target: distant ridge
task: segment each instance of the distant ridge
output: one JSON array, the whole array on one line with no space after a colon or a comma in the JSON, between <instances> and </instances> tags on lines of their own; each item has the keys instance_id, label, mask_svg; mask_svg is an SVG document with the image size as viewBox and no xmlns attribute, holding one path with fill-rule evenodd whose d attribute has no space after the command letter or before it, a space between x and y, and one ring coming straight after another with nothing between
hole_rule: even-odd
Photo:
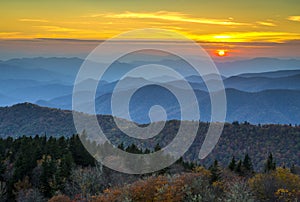
<instances>
[{"instance_id":1,"label":"distant ridge","mask_svg":"<svg viewBox=\"0 0 300 202\"><path fill-rule=\"evenodd\" d=\"M300 90L275 89L265 90L257 92L246 92L231 88L226 89L227 103L227 115L226 120L227 122L240 121L247 121L256 124L260 123L289 124L300 124ZM148 111L150 107L156 104L164 106L170 113L168 119L180 119L180 109L176 100L177 99L173 97L164 90L153 86L153 87L144 88L144 90L140 90L138 94L132 98L130 103L131 115L134 121L141 123L145 123L149 122ZM200 107L201 121L210 121L210 100L209 95L207 92L199 90L194 90L196 94ZM96 97L96 109L98 114L111 114L111 93L107 93ZM39 101L38 104L45 106L60 108L71 109L71 104L72 96L68 95L48 101ZM185 94L185 90L181 89L177 89L183 97ZM82 103L83 107L89 106L89 103ZM120 95L127 92L123 90ZM158 99L157 95L160 95Z\"/></svg>"},{"instance_id":2,"label":"distant ridge","mask_svg":"<svg viewBox=\"0 0 300 202\"><path fill-rule=\"evenodd\" d=\"M266 72L256 73L246 73L238 75L240 77L250 78L251 77L257 77L274 78L287 77L291 76L298 75L300 74L300 70L279 70L277 71Z\"/></svg>"},{"instance_id":3,"label":"distant ridge","mask_svg":"<svg viewBox=\"0 0 300 202\"><path fill-rule=\"evenodd\" d=\"M300 119L299 103L300 79L300 60L292 59L260 58L231 62L217 63L218 67L223 74L228 74L232 73L237 74L242 70L242 74L235 76L223 77L225 87L227 88L228 107L227 122L237 121L248 121L252 123L285 123L298 124ZM83 60L79 58L47 58L39 57L37 58L29 58L13 59L5 61L0 61L0 105L5 106L23 102L37 103L37 104L49 107L65 109L71 109L73 85L76 74L81 65ZM145 123L149 122L148 115L148 110L151 104L155 104L150 99L158 100L160 97L160 103L166 106L171 113L169 119L178 119L180 115L176 109L176 103L172 97L163 93L161 89L156 90L161 95L159 96L154 92L155 88L145 88L149 92L143 91L139 92L141 96L136 96L131 105L133 119L138 122ZM97 88L96 101L98 113L103 114L111 114L110 105L110 100L111 94L117 82L116 77L125 72L131 68L145 63L145 61L138 61L120 62L116 61L114 69L109 74L106 81L100 82L101 87ZM207 93L207 89L201 77L197 76L186 76L197 95L198 99L201 104L201 117L203 121L210 121L210 101ZM141 82L150 83L146 78L131 78L126 78L120 93L125 93ZM164 79L164 84L174 86L181 94L185 91L180 82L169 77L162 76L157 78L149 78L159 82ZM90 85L97 84L95 80L88 79L82 82L83 91L81 95L87 95L91 93L89 90ZM168 59L161 62L166 65L174 65L174 69L179 69L186 65L183 61L172 60ZM213 85L217 75L205 75L209 83ZM82 105L87 105L90 103L82 103ZM146 101L141 98L148 98ZM189 71L184 72L189 75ZM265 72L271 70L274 72Z\"/></svg>"}]
</instances>

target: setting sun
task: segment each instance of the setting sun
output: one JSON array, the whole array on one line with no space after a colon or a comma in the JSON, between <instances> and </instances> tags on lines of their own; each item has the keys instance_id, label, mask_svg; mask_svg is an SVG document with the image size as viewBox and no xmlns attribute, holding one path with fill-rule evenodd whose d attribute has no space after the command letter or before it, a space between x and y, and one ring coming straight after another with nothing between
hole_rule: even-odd
<instances>
[{"instance_id":1,"label":"setting sun","mask_svg":"<svg viewBox=\"0 0 300 202\"><path fill-rule=\"evenodd\" d=\"M218 50L217 49L216 54L221 57L223 56L226 56L227 55L227 51L225 50Z\"/></svg>"}]
</instances>

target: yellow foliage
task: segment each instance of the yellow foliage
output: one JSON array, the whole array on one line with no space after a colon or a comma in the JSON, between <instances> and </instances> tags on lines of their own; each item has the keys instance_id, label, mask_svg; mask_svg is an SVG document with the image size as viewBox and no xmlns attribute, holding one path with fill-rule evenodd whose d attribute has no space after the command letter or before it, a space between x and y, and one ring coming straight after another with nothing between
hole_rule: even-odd
<instances>
[{"instance_id":1,"label":"yellow foliage","mask_svg":"<svg viewBox=\"0 0 300 202\"><path fill-rule=\"evenodd\" d=\"M215 181L214 183L213 181L213 185L212 183L213 187L221 189L225 188L224 187L224 186L223 182L219 181Z\"/></svg>"},{"instance_id":2,"label":"yellow foliage","mask_svg":"<svg viewBox=\"0 0 300 202\"><path fill-rule=\"evenodd\" d=\"M193 171L193 172L198 173L202 176L205 177L210 177L211 176L211 172L203 167L202 166L198 166L194 168Z\"/></svg>"},{"instance_id":3,"label":"yellow foliage","mask_svg":"<svg viewBox=\"0 0 300 202\"><path fill-rule=\"evenodd\" d=\"M285 185L289 188L291 189L289 190L295 189L300 190L300 176L294 174L290 172L290 170L282 168L278 168L274 174L275 174L275 179Z\"/></svg>"},{"instance_id":4,"label":"yellow foliage","mask_svg":"<svg viewBox=\"0 0 300 202\"><path fill-rule=\"evenodd\" d=\"M275 193L276 197L281 201L290 202L294 202L297 197L297 194L298 196L300 192L297 193L296 190L289 191L289 190L281 188L282 189L278 189Z\"/></svg>"},{"instance_id":5,"label":"yellow foliage","mask_svg":"<svg viewBox=\"0 0 300 202\"><path fill-rule=\"evenodd\" d=\"M249 179L249 184L251 188L259 198L264 199L269 199L271 194L277 198L277 199L285 201L295 201L295 199L299 196L300 190L300 176L294 174L290 172L290 170L283 168L277 168L276 170L270 173L266 174L256 174L253 178Z\"/></svg>"}]
</instances>

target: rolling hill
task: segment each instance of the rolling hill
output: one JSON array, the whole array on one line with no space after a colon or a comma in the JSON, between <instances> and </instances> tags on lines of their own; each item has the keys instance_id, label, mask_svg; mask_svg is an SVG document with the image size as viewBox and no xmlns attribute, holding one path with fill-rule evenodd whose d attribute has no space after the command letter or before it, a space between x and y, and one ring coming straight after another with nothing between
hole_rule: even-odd
<instances>
[{"instance_id":1,"label":"rolling hill","mask_svg":"<svg viewBox=\"0 0 300 202\"><path fill-rule=\"evenodd\" d=\"M255 124L264 123L299 124L300 116L300 90L268 90L257 92L245 92L234 89L226 89L227 103L227 114L226 121L230 122L237 121L247 121ZM135 93L130 102L130 114L133 120L140 123L145 123L149 122L148 112L152 105L162 105L167 111L169 115L167 120L180 119L180 109L175 97L168 91L163 88L155 86L147 86ZM200 105L200 109L201 121L210 121L210 101L209 94L204 91L195 90L196 96ZM43 106L72 109L72 96L68 95L48 101L40 101L37 103ZM107 93L96 97L96 111L100 114L111 114L111 93ZM121 91L116 94L121 97L126 95L128 91ZM182 96L186 96L186 92L182 89L178 89L177 91ZM91 104L82 102L82 107L86 110Z\"/></svg>"},{"instance_id":2,"label":"rolling hill","mask_svg":"<svg viewBox=\"0 0 300 202\"><path fill-rule=\"evenodd\" d=\"M200 162L206 165L212 164L212 160L217 159L226 166L233 154L238 158L242 158L247 152L251 156L253 163L260 169L262 168L265 160L269 152L272 152L278 166L285 162L290 164L294 163L300 165L299 157L300 145L300 126L294 126L273 124L269 125L252 125L247 122L243 123L235 123L231 124L225 124L224 130L218 143L212 153L207 158ZM63 136L70 136L76 132L72 120L72 112L67 110L62 110L44 107L28 103L23 103L8 107L4 107L0 108L0 138L11 137L17 138L24 135L29 136L33 136L37 134L42 135L58 137ZM141 147L153 148L158 143L163 147L169 143L177 132L180 122L175 120L166 122L165 128L156 136L147 140L138 140L125 135L116 127L111 116L98 115L98 120L101 128L104 130L107 137L113 144L118 145L123 142L126 146L133 143ZM195 140L188 152L185 154L184 159L194 161L198 160L198 153L202 143L203 139L208 127L208 123L199 123L199 129Z\"/></svg>"}]
</instances>

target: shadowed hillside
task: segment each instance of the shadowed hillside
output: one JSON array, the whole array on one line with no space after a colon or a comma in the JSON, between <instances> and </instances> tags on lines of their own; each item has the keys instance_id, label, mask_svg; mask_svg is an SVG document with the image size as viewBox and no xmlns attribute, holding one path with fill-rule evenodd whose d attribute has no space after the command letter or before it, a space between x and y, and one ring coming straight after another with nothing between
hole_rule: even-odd
<instances>
[{"instance_id":1,"label":"shadowed hillside","mask_svg":"<svg viewBox=\"0 0 300 202\"><path fill-rule=\"evenodd\" d=\"M295 163L300 165L299 157L300 145L300 126L278 125L252 125L247 122L243 123L234 122L233 124L225 124L224 130L218 143L213 151L206 159L200 162L209 165L213 159L217 159L222 163L226 163L233 155L237 154L244 155L248 152L252 157L257 169L263 168L263 161L268 153L272 152L280 165L284 163L289 164ZM24 135L29 136L33 136L37 134L42 135L58 137L62 136L69 137L76 132L74 125L71 111L42 107L28 103L24 103L8 107L0 108L0 133L2 138L9 137L19 137ZM104 131L108 139L116 146L122 143L126 146L134 144L141 148L152 148L158 144L163 147L170 143L176 134L181 122L174 120L168 121L162 131L155 137L145 140L139 140L128 136L121 132L116 126L111 116L107 115L98 115L98 120L101 127ZM183 158L189 161L197 161L199 151L208 128L208 124L201 122L199 126L198 134L193 144Z\"/></svg>"}]
</instances>

